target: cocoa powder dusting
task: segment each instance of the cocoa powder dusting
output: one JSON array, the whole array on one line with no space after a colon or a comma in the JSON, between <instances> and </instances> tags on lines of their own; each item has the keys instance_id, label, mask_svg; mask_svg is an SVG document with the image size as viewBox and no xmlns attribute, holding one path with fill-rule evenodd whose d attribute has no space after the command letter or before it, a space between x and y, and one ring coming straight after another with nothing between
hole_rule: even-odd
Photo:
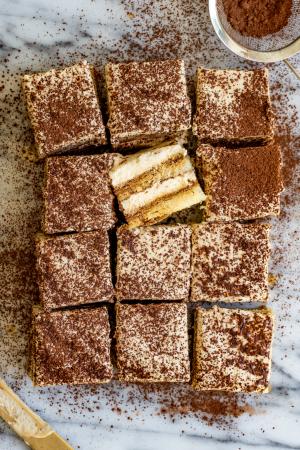
<instances>
[{"instance_id":1,"label":"cocoa powder dusting","mask_svg":"<svg viewBox=\"0 0 300 450\"><path fill-rule=\"evenodd\" d=\"M229 22L235 30L240 32L243 36L262 37L278 32L285 27L291 14L292 0L223 0L223 4L225 13Z\"/></svg>"}]
</instances>

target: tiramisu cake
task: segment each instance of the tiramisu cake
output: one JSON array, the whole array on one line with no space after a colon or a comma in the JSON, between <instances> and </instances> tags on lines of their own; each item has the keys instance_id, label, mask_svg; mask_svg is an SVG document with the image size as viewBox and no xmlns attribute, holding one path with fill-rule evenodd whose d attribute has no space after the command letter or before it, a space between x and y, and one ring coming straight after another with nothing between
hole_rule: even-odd
<instances>
[{"instance_id":1,"label":"tiramisu cake","mask_svg":"<svg viewBox=\"0 0 300 450\"><path fill-rule=\"evenodd\" d=\"M190 370L188 340L187 311L187 306L183 304L172 304L157 304L139 305L117 304L116 309L116 344L118 379L122 381L147 383L152 382L188 382L190 378Z\"/></svg>"},{"instance_id":2,"label":"tiramisu cake","mask_svg":"<svg viewBox=\"0 0 300 450\"><path fill-rule=\"evenodd\" d=\"M114 165L110 172L111 181L121 209L130 227L153 224L161 221L173 213L203 202L205 197L198 182L193 166L185 148L179 144L172 144L141 151L133 155L116 157Z\"/></svg>"},{"instance_id":3,"label":"tiramisu cake","mask_svg":"<svg viewBox=\"0 0 300 450\"><path fill-rule=\"evenodd\" d=\"M205 223L197 225L192 225L192 278L191 301L216 301L235 302L258 301L268 301L268 263L270 251L269 240L269 225L260 223L242 224L231 222L227 223Z\"/></svg>"},{"instance_id":4,"label":"tiramisu cake","mask_svg":"<svg viewBox=\"0 0 300 450\"><path fill-rule=\"evenodd\" d=\"M35 385L41 386L65 384L73 385L80 384L98 384L110 382L112 376L112 366L110 358L110 328L107 308L88 309L46 312L36 307L33 310L29 373Z\"/></svg>"},{"instance_id":5,"label":"tiramisu cake","mask_svg":"<svg viewBox=\"0 0 300 450\"><path fill-rule=\"evenodd\" d=\"M53 309L70 306L77 306L92 303L97 303L105 301L112 301L114 294L111 273L108 234L104 231L96 231L92 232L57 236L50 236L38 235L36 242L36 250L38 281L41 302L45 309Z\"/></svg>"},{"instance_id":6,"label":"tiramisu cake","mask_svg":"<svg viewBox=\"0 0 300 450\"><path fill-rule=\"evenodd\" d=\"M268 69L259 69L247 71L243 70L224 70L206 69L200 68L197 72L196 101L197 105L193 123L193 133L201 142L217 144L266 143L272 139L274 132L274 118L271 106L269 91Z\"/></svg>"},{"instance_id":7,"label":"tiramisu cake","mask_svg":"<svg viewBox=\"0 0 300 450\"><path fill-rule=\"evenodd\" d=\"M187 138L187 132L191 126L191 106L187 91L184 62L180 60L168 60L164 61L136 62L114 64L107 64L105 71L109 114L108 124L112 147L120 149L135 147L143 147L156 145L167 140L182 139L184 142Z\"/></svg>"},{"instance_id":8,"label":"tiramisu cake","mask_svg":"<svg viewBox=\"0 0 300 450\"><path fill-rule=\"evenodd\" d=\"M44 207L43 226L44 232L49 234L58 233L64 233L73 231L108 230L113 227L116 222L116 217L114 209L114 197L112 192L108 173L113 163L114 154L106 153L102 155L74 156L54 156L46 159L45 170L44 197Z\"/></svg>"},{"instance_id":9,"label":"tiramisu cake","mask_svg":"<svg viewBox=\"0 0 300 450\"><path fill-rule=\"evenodd\" d=\"M274 319L271 309L263 308L248 310L220 308L216 306L210 309L197 309L195 319L194 358L193 364L192 387L197 390L216 390L238 392L268 392L271 367L271 352L274 323Z\"/></svg>"},{"instance_id":10,"label":"tiramisu cake","mask_svg":"<svg viewBox=\"0 0 300 450\"><path fill-rule=\"evenodd\" d=\"M165 225L152 226L130 229L126 226L119 227L117 234L117 272L116 295L118 300L137 300L141 301L152 300L162 301L167 300L188 300L189 294L191 272L190 268L191 252L191 228L186 225L169 226Z\"/></svg>"},{"instance_id":11,"label":"tiramisu cake","mask_svg":"<svg viewBox=\"0 0 300 450\"><path fill-rule=\"evenodd\" d=\"M227 221L250 220L272 216L278 216L280 212L280 194L283 189L281 174L281 151L279 146L273 143L262 147L242 147L231 149L206 145L199 145L196 154L196 166L203 180L206 199L205 216L208 221Z\"/></svg>"},{"instance_id":12,"label":"tiramisu cake","mask_svg":"<svg viewBox=\"0 0 300 450\"><path fill-rule=\"evenodd\" d=\"M89 65L85 60L72 66L62 69L53 69L45 73L30 74L23 77L23 88L34 134L36 147L40 159L50 155L93 145L101 145L106 143L106 136L99 104L93 66Z\"/></svg>"}]
</instances>

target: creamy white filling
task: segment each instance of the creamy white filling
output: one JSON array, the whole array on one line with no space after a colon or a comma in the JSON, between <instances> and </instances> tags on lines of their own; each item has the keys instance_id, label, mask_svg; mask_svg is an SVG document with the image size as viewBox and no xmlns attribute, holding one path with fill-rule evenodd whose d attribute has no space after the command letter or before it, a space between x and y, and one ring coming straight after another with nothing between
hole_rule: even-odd
<instances>
[{"instance_id":1,"label":"creamy white filling","mask_svg":"<svg viewBox=\"0 0 300 450\"><path fill-rule=\"evenodd\" d=\"M185 148L179 144L175 144L173 145L167 146L150 150L145 152L145 151L138 153L132 157L125 158L121 164L113 168L110 172L111 181L114 187L125 184L127 182L137 177L159 165L164 163L169 159L177 155L181 155L186 156L187 152Z\"/></svg>"},{"instance_id":2,"label":"creamy white filling","mask_svg":"<svg viewBox=\"0 0 300 450\"><path fill-rule=\"evenodd\" d=\"M176 193L183 189L187 188L197 182L197 180L194 171L190 171L185 173L174 178L169 179L164 181L155 183L155 184L142 192L136 193L132 195L128 198L123 201L122 204L125 214L131 215L140 209L158 199L165 196Z\"/></svg>"}]
</instances>

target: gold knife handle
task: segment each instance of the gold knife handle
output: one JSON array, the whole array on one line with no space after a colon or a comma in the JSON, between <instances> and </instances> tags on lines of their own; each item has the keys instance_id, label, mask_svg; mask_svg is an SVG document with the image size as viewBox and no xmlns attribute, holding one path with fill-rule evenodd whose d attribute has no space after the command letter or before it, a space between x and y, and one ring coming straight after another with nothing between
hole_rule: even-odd
<instances>
[{"instance_id":1,"label":"gold knife handle","mask_svg":"<svg viewBox=\"0 0 300 450\"><path fill-rule=\"evenodd\" d=\"M73 448L65 441L43 420L26 405L8 386L1 378L0 381L0 415L29 446L35 450L73 450Z\"/></svg>"}]
</instances>

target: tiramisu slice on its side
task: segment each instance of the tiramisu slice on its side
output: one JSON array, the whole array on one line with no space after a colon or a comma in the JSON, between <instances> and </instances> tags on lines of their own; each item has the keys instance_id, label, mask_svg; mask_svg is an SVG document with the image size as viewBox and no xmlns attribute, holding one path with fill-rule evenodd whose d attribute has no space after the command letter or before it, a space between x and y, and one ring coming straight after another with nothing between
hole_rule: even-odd
<instances>
[{"instance_id":1,"label":"tiramisu slice on its side","mask_svg":"<svg viewBox=\"0 0 300 450\"><path fill-rule=\"evenodd\" d=\"M181 139L186 140L188 131L191 126L191 106L187 91L184 62L180 60L168 60L164 61L135 62L115 64L107 64L105 71L109 114L109 120L108 124L112 146L119 149L153 146L168 140Z\"/></svg>"},{"instance_id":2,"label":"tiramisu slice on its side","mask_svg":"<svg viewBox=\"0 0 300 450\"><path fill-rule=\"evenodd\" d=\"M195 390L214 390L238 392L268 392L271 369L271 360L274 320L272 311L265 307L251 310L231 309L220 308L216 306L210 309L204 309L200 308L196 310L195 324L194 350L192 384Z\"/></svg>"},{"instance_id":3,"label":"tiramisu slice on its side","mask_svg":"<svg viewBox=\"0 0 300 450\"><path fill-rule=\"evenodd\" d=\"M101 145L106 143L106 135L99 103L94 73L94 68L85 61L62 69L53 69L44 73L27 74L23 78L23 89L34 134L38 157L42 158L51 155L94 145Z\"/></svg>"},{"instance_id":4,"label":"tiramisu slice on its side","mask_svg":"<svg viewBox=\"0 0 300 450\"><path fill-rule=\"evenodd\" d=\"M193 123L193 133L202 143L223 144L238 144L267 143L272 139L274 132L274 116L272 111L269 90L268 69L259 69L247 71L243 70L224 70L206 69L200 68L197 72L196 101L197 105Z\"/></svg>"},{"instance_id":5,"label":"tiramisu slice on its side","mask_svg":"<svg viewBox=\"0 0 300 450\"><path fill-rule=\"evenodd\" d=\"M121 209L130 227L153 224L161 221L173 213L203 202L205 197L197 180L193 166L185 148L180 143L141 151L133 155L116 158L114 166L110 172L111 181Z\"/></svg>"},{"instance_id":6,"label":"tiramisu slice on its side","mask_svg":"<svg viewBox=\"0 0 300 450\"><path fill-rule=\"evenodd\" d=\"M279 146L275 144L270 144L262 147L242 147L231 149L206 145L200 145L197 150L196 157L196 167L203 180L206 199L205 215L208 221L229 221L250 220L272 216L278 216L280 212L280 194L284 188L281 175L281 151Z\"/></svg>"}]
</instances>

